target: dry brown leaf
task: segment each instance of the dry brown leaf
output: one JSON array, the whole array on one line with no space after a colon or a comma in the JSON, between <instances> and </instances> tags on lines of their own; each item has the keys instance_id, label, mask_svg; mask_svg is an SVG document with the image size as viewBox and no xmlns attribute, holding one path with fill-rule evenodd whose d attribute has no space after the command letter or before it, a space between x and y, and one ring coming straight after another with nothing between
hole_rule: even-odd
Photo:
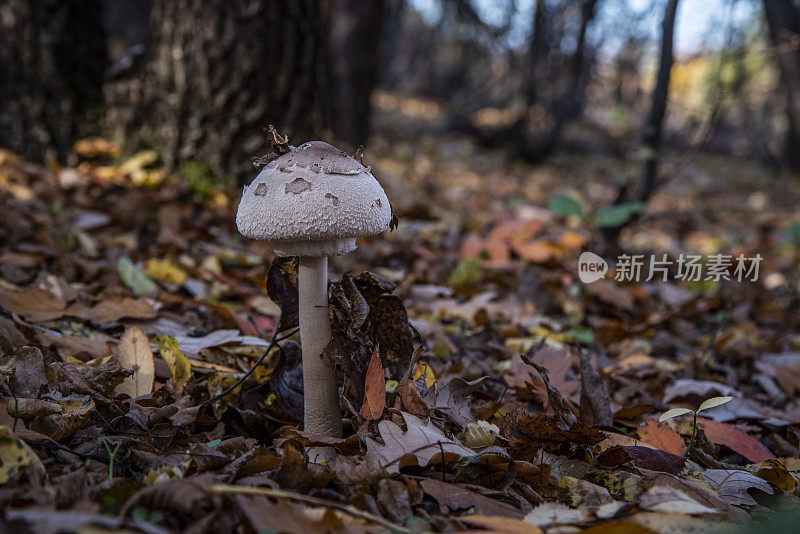
<instances>
[{"instance_id":1,"label":"dry brown leaf","mask_svg":"<svg viewBox=\"0 0 800 534\"><path fill-rule=\"evenodd\" d=\"M134 371L133 375L127 378L113 390L115 394L126 394L132 398L136 398L151 393L155 375L153 354L147 337L139 327L132 326L126 329L114 353L114 357L121 366Z\"/></svg>"},{"instance_id":2,"label":"dry brown leaf","mask_svg":"<svg viewBox=\"0 0 800 534\"><path fill-rule=\"evenodd\" d=\"M378 350L377 345L372 354L365 378L365 390L363 402L359 414L367 420L378 420L382 415L386 405L386 390L384 372Z\"/></svg>"},{"instance_id":3,"label":"dry brown leaf","mask_svg":"<svg viewBox=\"0 0 800 534\"><path fill-rule=\"evenodd\" d=\"M424 422L415 416L405 413L401 413L408 429L404 431L392 421L384 420L377 425L383 444L371 439L367 438L367 457L376 460L389 473L399 473L401 468L410 465L425 466L432 462L453 461L462 456L473 456L475 452L452 439L447 437L429 422Z\"/></svg>"},{"instance_id":4,"label":"dry brown leaf","mask_svg":"<svg viewBox=\"0 0 800 534\"><path fill-rule=\"evenodd\" d=\"M429 478L421 480L420 484L426 493L434 498L444 510L445 513L457 513L470 512L482 515L511 517L516 519L522 518L523 513L512 505L501 502L462 487L456 484L452 484Z\"/></svg>"},{"instance_id":5,"label":"dry brown leaf","mask_svg":"<svg viewBox=\"0 0 800 534\"><path fill-rule=\"evenodd\" d=\"M682 455L686 450L686 446L682 437L668 426L653 419L645 419L645 424L637 429L639 435L643 442L658 449L677 455Z\"/></svg>"},{"instance_id":6,"label":"dry brown leaf","mask_svg":"<svg viewBox=\"0 0 800 534\"><path fill-rule=\"evenodd\" d=\"M749 490L754 489L759 490L771 495L775 492L768 482L750 473L740 470L708 469L702 473L702 476L719 495L722 500L729 504L736 506L746 505L747 506L755 506L757 503L750 494Z\"/></svg>"},{"instance_id":7,"label":"dry brown leaf","mask_svg":"<svg viewBox=\"0 0 800 534\"><path fill-rule=\"evenodd\" d=\"M26 288L18 292L4 287L0 287L0 307L11 313L15 313L32 322L39 322L51 320L63 317L66 306L66 302L47 291L37 288Z\"/></svg>"}]
</instances>

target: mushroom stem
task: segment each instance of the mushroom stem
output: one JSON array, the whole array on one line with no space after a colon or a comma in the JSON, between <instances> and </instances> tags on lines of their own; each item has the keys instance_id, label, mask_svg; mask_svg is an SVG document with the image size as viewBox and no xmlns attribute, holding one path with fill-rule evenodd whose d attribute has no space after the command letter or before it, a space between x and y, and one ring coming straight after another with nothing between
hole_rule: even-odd
<instances>
[{"instance_id":1,"label":"mushroom stem","mask_svg":"<svg viewBox=\"0 0 800 534\"><path fill-rule=\"evenodd\" d=\"M298 281L299 299L299 321L301 338L304 385L304 430L310 433L335 437L341 437L342 433L341 411L334 367L323 360L321 354L331 338L330 320L328 311L327 270L328 260L326 256L300 256L299 261Z\"/></svg>"}]
</instances>

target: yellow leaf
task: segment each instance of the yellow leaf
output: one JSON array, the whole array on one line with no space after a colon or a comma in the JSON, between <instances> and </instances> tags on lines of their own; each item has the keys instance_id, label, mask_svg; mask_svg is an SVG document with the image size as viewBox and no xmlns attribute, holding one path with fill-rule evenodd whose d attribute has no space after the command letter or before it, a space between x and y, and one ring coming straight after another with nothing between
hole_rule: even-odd
<instances>
[{"instance_id":1,"label":"yellow leaf","mask_svg":"<svg viewBox=\"0 0 800 534\"><path fill-rule=\"evenodd\" d=\"M145 150L137 153L132 156L119 167L119 172L124 175L128 175L145 168L154 163L158 160L158 152L151 150Z\"/></svg>"},{"instance_id":2,"label":"yellow leaf","mask_svg":"<svg viewBox=\"0 0 800 534\"><path fill-rule=\"evenodd\" d=\"M126 379L114 389L115 394L126 394L132 398L136 398L151 393L154 379L154 366L153 357L148 338L141 329L136 326L132 326L126 329L114 354L114 358L122 367L133 370L134 374Z\"/></svg>"},{"instance_id":3,"label":"yellow leaf","mask_svg":"<svg viewBox=\"0 0 800 534\"><path fill-rule=\"evenodd\" d=\"M184 283L188 276L186 272L176 265L167 259L150 258L145 263L143 273L155 279L172 284L180 285Z\"/></svg>"},{"instance_id":4,"label":"yellow leaf","mask_svg":"<svg viewBox=\"0 0 800 534\"><path fill-rule=\"evenodd\" d=\"M100 157L109 159L117 157L120 151L119 146L101 137L86 137L75 142L74 147L75 152L81 157L86 158L95 158Z\"/></svg>"},{"instance_id":5,"label":"yellow leaf","mask_svg":"<svg viewBox=\"0 0 800 534\"><path fill-rule=\"evenodd\" d=\"M430 387L435 383L436 378L432 370L428 364L422 361L420 361L417 365L411 379L415 381L424 375L426 387Z\"/></svg>"},{"instance_id":6,"label":"yellow leaf","mask_svg":"<svg viewBox=\"0 0 800 534\"><path fill-rule=\"evenodd\" d=\"M495 425L483 420L475 422L469 422L464 431L463 443L470 448L479 448L494 445L496 438L500 433L499 428Z\"/></svg>"},{"instance_id":7,"label":"yellow leaf","mask_svg":"<svg viewBox=\"0 0 800 534\"><path fill-rule=\"evenodd\" d=\"M154 340L158 347L159 352L162 358L167 364L171 370L175 386L179 390L184 388L190 377L191 373L191 364L189 359L180 350L174 337L168 336L157 336Z\"/></svg>"},{"instance_id":8,"label":"yellow leaf","mask_svg":"<svg viewBox=\"0 0 800 534\"><path fill-rule=\"evenodd\" d=\"M783 490L792 493L798 488L798 481L780 461L776 460L767 460L759 464L755 464L745 467L748 471L763 479L773 483Z\"/></svg>"},{"instance_id":9,"label":"yellow leaf","mask_svg":"<svg viewBox=\"0 0 800 534\"><path fill-rule=\"evenodd\" d=\"M25 442L17 438L9 428L5 426L0 426L0 486L19 477L23 469L30 465L38 473L43 477L45 471L41 461Z\"/></svg>"}]
</instances>

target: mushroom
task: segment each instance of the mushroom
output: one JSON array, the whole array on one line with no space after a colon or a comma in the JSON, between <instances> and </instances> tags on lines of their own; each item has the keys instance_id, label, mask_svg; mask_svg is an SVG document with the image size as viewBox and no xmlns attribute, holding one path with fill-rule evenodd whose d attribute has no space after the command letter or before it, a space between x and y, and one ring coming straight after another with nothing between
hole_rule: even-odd
<instances>
[{"instance_id":1,"label":"mushroom","mask_svg":"<svg viewBox=\"0 0 800 534\"><path fill-rule=\"evenodd\" d=\"M342 433L340 404L334 366L322 359L322 351L331 339L330 319L328 313L327 256L346 254L356 248L356 238L380 233L389 226L392 216L390 204L384 191L369 169L345 153L324 142L312 141L297 147L269 162L249 186L245 187L236 218L237 228L244 237L271 241L278 256L298 256L299 317L304 383L304 431L314 434L339 437Z\"/></svg>"}]
</instances>

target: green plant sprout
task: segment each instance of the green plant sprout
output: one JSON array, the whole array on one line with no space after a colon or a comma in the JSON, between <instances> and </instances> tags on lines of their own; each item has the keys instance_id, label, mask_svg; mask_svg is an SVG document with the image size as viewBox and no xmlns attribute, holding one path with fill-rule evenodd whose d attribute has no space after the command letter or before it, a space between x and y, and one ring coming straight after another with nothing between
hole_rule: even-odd
<instances>
[{"instance_id":1,"label":"green plant sprout","mask_svg":"<svg viewBox=\"0 0 800 534\"><path fill-rule=\"evenodd\" d=\"M702 411L710 409L727 403L734 398L730 396L721 396L719 397L713 397L706 400L699 406L697 410L693 410L686 408L677 408L671 409L663 413L659 418L660 423L670 419L691 413L693 414L692 429L692 434L689 445L683 455L687 457L691 451L695 444L697 433L697 414Z\"/></svg>"},{"instance_id":2,"label":"green plant sprout","mask_svg":"<svg viewBox=\"0 0 800 534\"><path fill-rule=\"evenodd\" d=\"M109 456L109 480L113 480L114 464L115 458L122 443L123 442L118 442L114 448L112 449L111 445L108 441L104 439L103 442Z\"/></svg>"}]
</instances>

